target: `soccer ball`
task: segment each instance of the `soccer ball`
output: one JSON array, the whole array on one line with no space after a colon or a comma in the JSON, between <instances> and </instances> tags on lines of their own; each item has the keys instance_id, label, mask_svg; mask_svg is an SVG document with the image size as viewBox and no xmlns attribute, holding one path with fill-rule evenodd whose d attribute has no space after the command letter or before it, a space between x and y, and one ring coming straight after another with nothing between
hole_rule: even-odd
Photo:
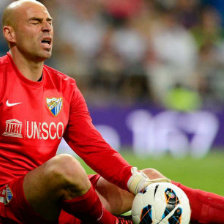
<instances>
[{"instance_id":1,"label":"soccer ball","mask_svg":"<svg viewBox=\"0 0 224 224\"><path fill-rule=\"evenodd\" d=\"M170 183L153 183L148 186L143 192L137 194L134 199L132 207L132 219L135 224L176 224L188 224L190 221L191 210L190 208L189 201L185 193L178 187Z\"/></svg>"}]
</instances>

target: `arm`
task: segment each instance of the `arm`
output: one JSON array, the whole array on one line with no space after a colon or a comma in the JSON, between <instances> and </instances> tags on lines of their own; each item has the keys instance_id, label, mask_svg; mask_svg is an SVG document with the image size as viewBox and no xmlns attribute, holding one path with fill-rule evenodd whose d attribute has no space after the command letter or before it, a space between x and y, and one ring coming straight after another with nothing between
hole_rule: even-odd
<instances>
[{"instance_id":1,"label":"arm","mask_svg":"<svg viewBox=\"0 0 224 224\"><path fill-rule=\"evenodd\" d=\"M5 73L4 75L5 67L6 66L0 66L0 101L1 103L4 93L5 79Z\"/></svg>"},{"instance_id":2,"label":"arm","mask_svg":"<svg viewBox=\"0 0 224 224\"><path fill-rule=\"evenodd\" d=\"M64 137L67 142L70 146L90 167L109 181L119 186L124 189L127 189L127 182L131 175L131 166L124 160L120 154L109 146L105 141L100 134L93 125L91 118L89 114L87 106L83 97L79 90L75 85L75 89L71 100L70 107L70 112L69 121Z\"/></svg>"},{"instance_id":3,"label":"arm","mask_svg":"<svg viewBox=\"0 0 224 224\"><path fill-rule=\"evenodd\" d=\"M151 183L156 182L160 182L169 181L168 179L164 178L154 180L150 180L144 173L137 170L137 168L131 166L127 161L123 159L121 155L116 151L107 143L105 141L100 134L96 129L92 123L92 120L89 114L87 106L85 101L79 89L75 85L75 90L72 97L70 107L70 114L69 121L64 137L67 142L70 146L89 166L103 177L108 181L118 186L135 194L142 190Z\"/></svg>"}]
</instances>

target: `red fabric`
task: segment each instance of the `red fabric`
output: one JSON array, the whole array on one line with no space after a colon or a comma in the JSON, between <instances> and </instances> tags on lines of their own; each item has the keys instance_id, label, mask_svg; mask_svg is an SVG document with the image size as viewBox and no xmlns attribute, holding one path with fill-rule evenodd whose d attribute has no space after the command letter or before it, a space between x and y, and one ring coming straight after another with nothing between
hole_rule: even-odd
<instances>
[{"instance_id":1,"label":"red fabric","mask_svg":"<svg viewBox=\"0 0 224 224\"><path fill-rule=\"evenodd\" d=\"M45 220L41 217L35 212L34 211L26 200L25 197L23 187L23 181L24 177L21 177L0 188L0 198L4 198L8 197L5 195L12 195L11 200L7 203L0 202L0 223L3 224L30 224L32 219L32 224L56 224L56 222L49 222Z\"/></svg>"},{"instance_id":2,"label":"red fabric","mask_svg":"<svg viewBox=\"0 0 224 224\"><path fill-rule=\"evenodd\" d=\"M98 174L91 174L93 175L88 175L88 177L93 187L96 188L97 183L100 177L100 175Z\"/></svg>"},{"instance_id":3,"label":"red fabric","mask_svg":"<svg viewBox=\"0 0 224 224\"><path fill-rule=\"evenodd\" d=\"M104 3L107 11L113 16L119 18L125 18L130 17L136 15L139 10L140 9L142 4L142 0L121 0L123 1L117 0L105 0Z\"/></svg>"},{"instance_id":4,"label":"red fabric","mask_svg":"<svg viewBox=\"0 0 224 224\"><path fill-rule=\"evenodd\" d=\"M32 219L32 224L54 224L54 223L46 221L33 210L27 201L24 194L23 185L23 181L24 177L19 177L21 178L16 179L8 184L4 185L0 187L0 224L30 224L30 223ZM81 224L80 220L62 210L59 219L59 224ZM89 178L91 182L93 187L95 187L100 176L98 175L89 175ZM3 203L3 201L6 197L6 189L12 193L12 199L6 204Z\"/></svg>"},{"instance_id":5,"label":"red fabric","mask_svg":"<svg viewBox=\"0 0 224 224\"><path fill-rule=\"evenodd\" d=\"M68 213L63 210L62 209L60 216L59 215L59 220L58 224L81 224L81 220L80 220L72 215Z\"/></svg>"},{"instance_id":6,"label":"red fabric","mask_svg":"<svg viewBox=\"0 0 224 224\"><path fill-rule=\"evenodd\" d=\"M47 66L44 66L43 73L43 79L39 82L34 82L25 78L18 70L9 54L0 58L0 160L0 185L7 183L18 177L25 175L27 172L39 166L54 156L62 137L62 135L74 151L92 168L106 179L118 185L123 188L127 189L127 182L131 174L131 167L120 155L107 144L93 125L85 101L76 84L75 80Z\"/></svg>"},{"instance_id":7,"label":"red fabric","mask_svg":"<svg viewBox=\"0 0 224 224\"><path fill-rule=\"evenodd\" d=\"M75 198L71 200L65 200L63 203L63 209L67 212L74 215L76 217L80 219L86 223L99 224L115 224L117 219L117 218L103 208L102 204L98 196L93 187L91 187L88 192L81 196Z\"/></svg>"},{"instance_id":8,"label":"red fabric","mask_svg":"<svg viewBox=\"0 0 224 224\"><path fill-rule=\"evenodd\" d=\"M82 222L79 219L68 213L63 210L62 210L60 215L59 218L59 224L79 224ZM99 180L100 176L101 175L95 174L93 175L89 175L89 180L90 180L93 187L95 188L98 180Z\"/></svg>"},{"instance_id":9,"label":"red fabric","mask_svg":"<svg viewBox=\"0 0 224 224\"><path fill-rule=\"evenodd\" d=\"M224 222L224 197L211 193L196 189L193 189L185 186L179 183L173 181L172 183L179 187L185 192L189 199L192 212L191 216L191 220L193 223L214 224L223 224Z\"/></svg>"}]
</instances>

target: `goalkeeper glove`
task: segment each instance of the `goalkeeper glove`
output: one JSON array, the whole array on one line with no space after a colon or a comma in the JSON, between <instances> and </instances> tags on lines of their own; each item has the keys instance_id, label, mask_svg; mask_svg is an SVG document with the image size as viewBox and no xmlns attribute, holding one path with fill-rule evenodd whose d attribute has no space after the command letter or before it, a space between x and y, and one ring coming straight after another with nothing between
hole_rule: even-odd
<instances>
[{"instance_id":1,"label":"goalkeeper glove","mask_svg":"<svg viewBox=\"0 0 224 224\"><path fill-rule=\"evenodd\" d=\"M142 191L149 185L153 183L162 182L171 182L170 180L166 178L162 178L150 179L149 178L146 174L141 171L138 171L136 167L132 167L131 172L132 172L132 176L129 179L127 183L127 184L129 191L133 193L134 194L136 194Z\"/></svg>"}]
</instances>

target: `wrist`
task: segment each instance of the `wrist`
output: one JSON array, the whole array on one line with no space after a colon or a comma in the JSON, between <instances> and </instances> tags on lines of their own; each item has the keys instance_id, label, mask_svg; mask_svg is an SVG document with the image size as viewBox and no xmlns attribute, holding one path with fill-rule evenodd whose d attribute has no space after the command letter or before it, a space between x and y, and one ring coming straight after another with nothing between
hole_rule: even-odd
<instances>
[{"instance_id":1,"label":"wrist","mask_svg":"<svg viewBox=\"0 0 224 224\"><path fill-rule=\"evenodd\" d=\"M127 186L130 192L133 192L131 193L136 194L141 191L147 186L150 181L148 177L141 171L138 171L136 167L132 167L131 170L132 175L129 179L127 183Z\"/></svg>"},{"instance_id":2,"label":"wrist","mask_svg":"<svg viewBox=\"0 0 224 224\"><path fill-rule=\"evenodd\" d=\"M141 171L138 171L136 167L132 167L131 170L132 175L129 179L127 183L127 186L130 192L133 192L131 193L136 194L142 191L149 185L152 183L165 182L171 182L168 178L164 177L160 178L150 179L146 174Z\"/></svg>"}]
</instances>

